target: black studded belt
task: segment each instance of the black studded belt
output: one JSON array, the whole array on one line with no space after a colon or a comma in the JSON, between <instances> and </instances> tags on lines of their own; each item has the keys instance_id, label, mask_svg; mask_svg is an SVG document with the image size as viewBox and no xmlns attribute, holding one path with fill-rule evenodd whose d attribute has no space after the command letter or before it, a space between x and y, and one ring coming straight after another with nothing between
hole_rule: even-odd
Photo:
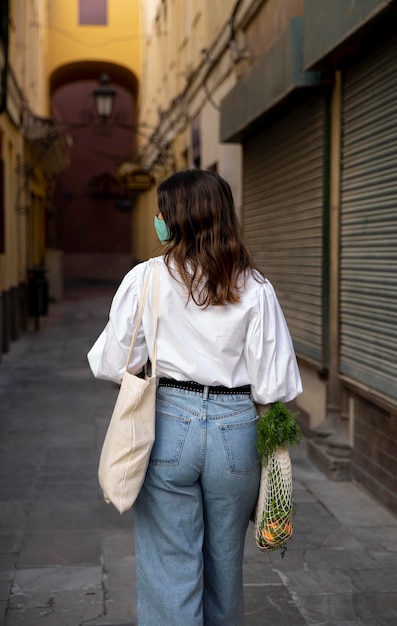
<instances>
[{"instance_id":1,"label":"black studded belt","mask_svg":"<svg viewBox=\"0 0 397 626\"><path fill-rule=\"evenodd\" d=\"M204 385L197 383L193 381L180 381L172 379L166 378L159 378L159 386L177 388L195 392L203 392L204 388ZM208 386L208 392L214 394L250 394L251 390L250 385L244 385L239 387L229 388L222 386Z\"/></svg>"}]
</instances>

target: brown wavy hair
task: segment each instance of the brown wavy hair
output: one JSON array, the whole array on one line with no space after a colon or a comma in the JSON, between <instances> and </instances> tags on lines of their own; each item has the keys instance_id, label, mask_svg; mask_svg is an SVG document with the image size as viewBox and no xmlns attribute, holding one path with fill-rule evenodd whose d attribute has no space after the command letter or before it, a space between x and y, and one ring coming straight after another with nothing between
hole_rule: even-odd
<instances>
[{"instance_id":1,"label":"brown wavy hair","mask_svg":"<svg viewBox=\"0 0 397 626\"><path fill-rule=\"evenodd\" d=\"M175 173L159 185L157 192L159 210L170 232L170 236L166 243L165 261L169 271L173 275L170 263L171 258L188 292L188 296L199 306L220 305L238 302L248 274L252 274L256 280L260 281L264 279L252 259L242 240L240 226L236 212L230 186L222 177L211 171L194 169Z\"/></svg>"}]
</instances>

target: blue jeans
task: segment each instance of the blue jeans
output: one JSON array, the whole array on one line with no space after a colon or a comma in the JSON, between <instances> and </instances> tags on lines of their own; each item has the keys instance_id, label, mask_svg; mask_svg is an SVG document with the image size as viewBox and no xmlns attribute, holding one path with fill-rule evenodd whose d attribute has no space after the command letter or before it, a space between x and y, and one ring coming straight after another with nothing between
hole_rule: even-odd
<instances>
[{"instance_id":1,"label":"blue jeans","mask_svg":"<svg viewBox=\"0 0 397 626\"><path fill-rule=\"evenodd\" d=\"M203 393L159 386L157 393L156 416L156 437L145 482L134 507L137 570L138 626L242 626L244 621L242 566L246 530L256 502L260 477L260 466L256 449L257 412L249 394L234 395L208 394L208 387Z\"/></svg>"}]
</instances>

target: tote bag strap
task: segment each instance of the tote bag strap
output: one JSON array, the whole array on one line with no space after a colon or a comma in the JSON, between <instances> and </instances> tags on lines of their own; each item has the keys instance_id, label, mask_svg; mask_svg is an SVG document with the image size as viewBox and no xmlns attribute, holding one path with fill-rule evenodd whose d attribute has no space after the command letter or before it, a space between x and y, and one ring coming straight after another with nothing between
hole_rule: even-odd
<instances>
[{"instance_id":1,"label":"tote bag strap","mask_svg":"<svg viewBox=\"0 0 397 626\"><path fill-rule=\"evenodd\" d=\"M160 264L155 262L154 274L153 297L152 325L153 331L152 359L152 365L151 363L152 371L152 378L156 376L157 349L157 344L156 339L157 333L158 317L159 305L160 283Z\"/></svg>"},{"instance_id":2,"label":"tote bag strap","mask_svg":"<svg viewBox=\"0 0 397 626\"><path fill-rule=\"evenodd\" d=\"M153 316L152 320L153 326L152 366L152 376L155 376L156 368L156 357L157 349L156 340L159 304L160 278L160 264L154 261L150 264L145 277L141 296L138 308L136 320L133 332L127 360L126 368L127 370L130 363L132 353L140 327L145 304L147 297L147 293L150 275L154 264L154 272L153 301Z\"/></svg>"}]
</instances>

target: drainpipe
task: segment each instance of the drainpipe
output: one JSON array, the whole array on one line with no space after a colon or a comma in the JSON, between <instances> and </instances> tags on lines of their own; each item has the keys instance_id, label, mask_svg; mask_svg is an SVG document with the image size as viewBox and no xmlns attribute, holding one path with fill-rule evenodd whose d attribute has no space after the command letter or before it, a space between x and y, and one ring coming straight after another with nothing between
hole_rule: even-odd
<instances>
[{"instance_id":1,"label":"drainpipe","mask_svg":"<svg viewBox=\"0 0 397 626\"><path fill-rule=\"evenodd\" d=\"M328 445L328 451L330 455L340 457L350 457L350 450L348 428L348 420L341 406L341 386L339 378L339 311L340 307L339 296L340 268L340 191L342 116L342 74L338 70L335 74L335 81L331 101L330 121L331 125L330 146L330 204L329 227L329 337L329 360L327 392L327 407L326 420L315 430L317 443Z\"/></svg>"}]
</instances>

